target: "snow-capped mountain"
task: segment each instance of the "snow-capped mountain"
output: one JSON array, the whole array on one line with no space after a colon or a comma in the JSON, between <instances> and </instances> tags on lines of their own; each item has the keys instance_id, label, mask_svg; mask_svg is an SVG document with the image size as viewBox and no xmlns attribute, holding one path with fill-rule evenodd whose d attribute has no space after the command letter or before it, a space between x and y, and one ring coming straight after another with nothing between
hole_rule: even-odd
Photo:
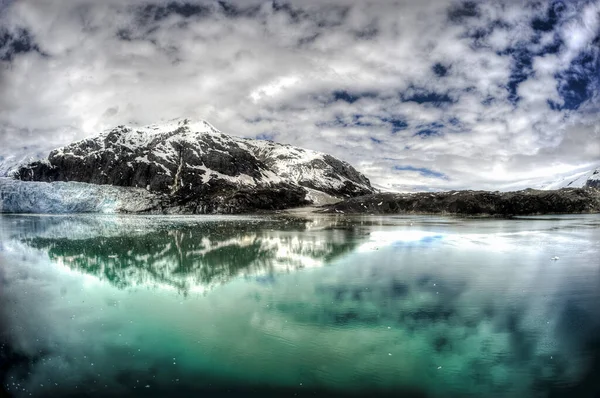
<instances>
[{"instance_id":1,"label":"snow-capped mountain","mask_svg":"<svg viewBox=\"0 0 600 398\"><path fill-rule=\"evenodd\" d=\"M24 147L18 156L13 154L5 156L0 155L0 177L7 177L11 176L18 171L18 170L22 165L33 162L37 160L43 159L46 155L48 151L44 151L40 148L36 147L32 149L28 147Z\"/></svg>"},{"instance_id":2,"label":"snow-capped mountain","mask_svg":"<svg viewBox=\"0 0 600 398\"><path fill-rule=\"evenodd\" d=\"M534 188L546 190L552 190L564 188L572 188L593 187L600 188L600 167L594 169L569 175L553 180L541 183L533 187Z\"/></svg>"},{"instance_id":3,"label":"snow-capped mountain","mask_svg":"<svg viewBox=\"0 0 600 398\"><path fill-rule=\"evenodd\" d=\"M272 142L240 138L221 133L207 122L178 119L164 124L142 127L120 126L104 132L96 137L80 141L52 151L47 160L34 162L20 167L15 177L23 181L54 182L67 181L145 189L150 192L168 198L162 207L185 213L239 212L260 209L276 209L308 204L321 193L338 198L351 197L374 192L369 180L347 163L326 154Z\"/></svg>"},{"instance_id":4,"label":"snow-capped mountain","mask_svg":"<svg viewBox=\"0 0 600 398\"><path fill-rule=\"evenodd\" d=\"M600 168L594 170L588 179L585 186L589 187L600 188Z\"/></svg>"}]
</instances>

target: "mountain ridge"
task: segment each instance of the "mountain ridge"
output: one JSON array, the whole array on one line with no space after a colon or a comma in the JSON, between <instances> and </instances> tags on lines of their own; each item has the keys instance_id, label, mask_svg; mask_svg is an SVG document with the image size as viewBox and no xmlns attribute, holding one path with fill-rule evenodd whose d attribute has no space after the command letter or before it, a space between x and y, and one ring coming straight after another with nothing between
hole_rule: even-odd
<instances>
[{"instance_id":1,"label":"mountain ridge","mask_svg":"<svg viewBox=\"0 0 600 398\"><path fill-rule=\"evenodd\" d=\"M328 213L359 214L432 214L481 215L506 217L530 215L555 214L577 214L600 213L600 190L592 187L585 188L565 188L557 190L541 190L529 189L507 192L473 191L469 190L461 191L406 193L379 193L350 198L334 204L322 206L319 212Z\"/></svg>"},{"instance_id":2,"label":"mountain ridge","mask_svg":"<svg viewBox=\"0 0 600 398\"><path fill-rule=\"evenodd\" d=\"M333 198L342 199L376 192L368 179L349 164L330 155L289 145L232 136L222 133L207 122L184 118L144 127L120 126L105 131L95 137L82 140L51 151L47 159L23 165L13 174L16 179L28 182L74 182L132 188L142 188L163 198L162 210L186 213L233 213L257 210L271 210L314 204L314 190Z\"/></svg>"},{"instance_id":3,"label":"mountain ridge","mask_svg":"<svg viewBox=\"0 0 600 398\"><path fill-rule=\"evenodd\" d=\"M583 171L566 175L534 184L530 184L529 188L544 190L553 190L565 188L578 188L591 187L600 188L600 166L596 166L596 167Z\"/></svg>"}]
</instances>

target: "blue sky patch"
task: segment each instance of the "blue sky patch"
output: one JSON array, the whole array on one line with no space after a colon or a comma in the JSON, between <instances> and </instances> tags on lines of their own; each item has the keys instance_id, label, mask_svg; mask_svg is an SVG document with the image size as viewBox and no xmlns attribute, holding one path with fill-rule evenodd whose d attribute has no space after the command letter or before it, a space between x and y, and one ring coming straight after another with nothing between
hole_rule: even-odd
<instances>
[{"instance_id":1,"label":"blue sky patch","mask_svg":"<svg viewBox=\"0 0 600 398\"><path fill-rule=\"evenodd\" d=\"M455 102L448 94L444 93L439 93L431 91L421 90L416 90L416 92L409 95L403 94L401 95L401 99L405 102L415 102L419 104L432 104L436 106L441 106L449 104Z\"/></svg>"},{"instance_id":2,"label":"blue sky patch","mask_svg":"<svg viewBox=\"0 0 600 398\"><path fill-rule=\"evenodd\" d=\"M408 124L406 120L393 117L388 117L390 118L381 118L381 122L382 121L391 125L391 130L392 134L395 134L400 131L404 130L408 128Z\"/></svg>"},{"instance_id":3,"label":"blue sky patch","mask_svg":"<svg viewBox=\"0 0 600 398\"><path fill-rule=\"evenodd\" d=\"M532 74L532 63L534 54L532 54L523 44L521 46L510 48L498 54L501 55L507 55L512 57L512 64L510 77L506 88L508 92L508 100L515 105L520 99L517 93L518 86Z\"/></svg>"},{"instance_id":4,"label":"blue sky patch","mask_svg":"<svg viewBox=\"0 0 600 398\"><path fill-rule=\"evenodd\" d=\"M563 44L561 38L557 35L554 36L554 41L551 43L547 45L537 54L538 56L548 54L555 54L559 52Z\"/></svg>"},{"instance_id":5,"label":"blue sky patch","mask_svg":"<svg viewBox=\"0 0 600 398\"><path fill-rule=\"evenodd\" d=\"M46 57L46 54L40 50L33 37L29 31L25 29L18 29L14 32L11 32L5 29L0 28L0 60L11 62L16 55L32 52L36 52Z\"/></svg>"},{"instance_id":6,"label":"blue sky patch","mask_svg":"<svg viewBox=\"0 0 600 398\"><path fill-rule=\"evenodd\" d=\"M412 136L418 136L424 138L435 136L440 136L443 134L440 130L444 128L444 124L437 122L432 122L434 123L425 124L417 126L419 130Z\"/></svg>"},{"instance_id":7,"label":"blue sky patch","mask_svg":"<svg viewBox=\"0 0 600 398\"><path fill-rule=\"evenodd\" d=\"M332 92L333 102L338 101L343 101L351 104L363 98L373 98L377 96L371 92L357 93L352 93L348 91L344 90L337 90Z\"/></svg>"},{"instance_id":8,"label":"blue sky patch","mask_svg":"<svg viewBox=\"0 0 600 398\"><path fill-rule=\"evenodd\" d=\"M532 29L543 32L549 32L554 30L560 19L560 16L565 9L566 8L563 2L557 1L550 4L546 13L543 17L537 16L532 20L531 25Z\"/></svg>"},{"instance_id":9,"label":"blue sky patch","mask_svg":"<svg viewBox=\"0 0 600 398\"><path fill-rule=\"evenodd\" d=\"M416 134L415 132L414 136L419 136L423 138L434 136L440 136L441 134L440 132L434 129L427 128L419 130Z\"/></svg>"},{"instance_id":10,"label":"blue sky patch","mask_svg":"<svg viewBox=\"0 0 600 398\"><path fill-rule=\"evenodd\" d=\"M404 130L408 128L408 122L403 119L396 117L384 117L358 114L354 114L348 117L338 116L332 121L322 122L315 124L319 127L335 126L336 127L381 127L382 123L390 126L391 133L395 134L400 131Z\"/></svg>"},{"instance_id":11,"label":"blue sky patch","mask_svg":"<svg viewBox=\"0 0 600 398\"><path fill-rule=\"evenodd\" d=\"M443 77L447 75L448 71L449 68L440 63L437 63L433 65L432 69L435 75L439 77Z\"/></svg>"},{"instance_id":12,"label":"blue sky patch","mask_svg":"<svg viewBox=\"0 0 600 398\"><path fill-rule=\"evenodd\" d=\"M448 121L451 125L456 126L462 125L459 119L455 117L451 117Z\"/></svg>"},{"instance_id":13,"label":"blue sky patch","mask_svg":"<svg viewBox=\"0 0 600 398\"><path fill-rule=\"evenodd\" d=\"M242 16L253 17L260 12L260 6L255 5L251 5L248 7L242 8L240 3L235 4L231 2L225 1L218 1L217 3L219 6L221 11L225 16L234 18Z\"/></svg>"},{"instance_id":14,"label":"blue sky patch","mask_svg":"<svg viewBox=\"0 0 600 398\"><path fill-rule=\"evenodd\" d=\"M417 172L423 176L441 179L449 179L444 173L434 171L427 168L421 167L416 167L408 165L397 165L392 168L397 171L408 171Z\"/></svg>"},{"instance_id":15,"label":"blue sky patch","mask_svg":"<svg viewBox=\"0 0 600 398\"><path fill-rule=\"evenodd\" d=\"M367 121L365 116L363 115L354 114L353 116L352 114L352 125L355 126L366 127L370 127L374 125L372 123Z\"/></svg>"},{"instance_id":16,"label":"blue sky patch","mask_svg":"<svg viewBox=\"0 0 600 398\"><path fill-rule=\"evenodd\" d=\"M596 48L589 51L585 51L575 58L567 70L557 75L558 85L558 91L563 100L563 105L554 104L553 109L564 109L573 110L578 109L581 104L591 98L596 91L600 88L600 49Z\"/></svg>"},{"instance_id":17,"label":"blue sky patch","mask_svg":"<svg viewBox=\"0 0 600 398\"><path fill-rule=\"evenodd\" d=\"M304 12L299 8L295 8L290 4L285 2L279 1L272 1L272 7L275 12L281 13L285 13L289 16L291 21L295 23L299 22L306 16Z\"/></svg>"},{"instance_id":18,"label":"blue sky patch","mask_svg":"<svg viewBox=\"0 0 600 398\"><path fill-rule=\"evenodd\" d=\"M262 133L255 136L255 139L260 140L274 141L274 139L276 134L274 133Z\"/></svg>"},{"instance_id":19,"label":"blue sky patch","mask_svg":"<svg viewBox=\"0 0 600 398\"><path fill-rule=\"evenodd\" d=\"M464 2L457 4L451 6L448 10L448 19L453 22L458 23L464 22L466 19L476 17L479 15L479 11L476 2L472 1L464 1Z\"/></svg>"},{"instance_id":20,"label":"blue sky patch","mask_svg":"<svg viewBox=\"0 0 600 398\"><path fill-rule=\"evenodd\" d=\"M211 10L209 7L189 2L181 2L171 1L173 2L154 4L148 4L140 9L139 14L140 21L147 23L151 21L161 21L172 15L177 15L185 18L189 18L197 16L205 16L211 14Z\"/></svg>"}]
</instances>

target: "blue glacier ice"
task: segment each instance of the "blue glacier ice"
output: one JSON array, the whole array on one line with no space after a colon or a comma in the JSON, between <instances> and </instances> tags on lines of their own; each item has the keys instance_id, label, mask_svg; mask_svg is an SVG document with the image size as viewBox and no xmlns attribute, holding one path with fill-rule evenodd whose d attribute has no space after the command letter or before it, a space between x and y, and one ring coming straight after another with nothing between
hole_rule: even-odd
<instances>
[{"instance_id":1,"label":"blue glacier ice","mask_svg":"<svg viewBox=\"0 0 600 398\"><path fill-rule=\"evenodd\" d=\"M0 178L0 213L84 213L88 212L99 213L141 212L151 210L157 206L158 200L155 195L143 189L90 184L75 182L55 182L51 183L39 182L26 182L9 178Z\"/></svg>"}]
</instances>

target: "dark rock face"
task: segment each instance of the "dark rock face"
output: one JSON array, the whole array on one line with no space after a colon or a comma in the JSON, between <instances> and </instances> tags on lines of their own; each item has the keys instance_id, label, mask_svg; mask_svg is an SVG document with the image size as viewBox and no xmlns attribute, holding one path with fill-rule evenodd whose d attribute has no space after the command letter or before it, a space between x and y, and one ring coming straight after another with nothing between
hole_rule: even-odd
<instances>
[{"instance_id":1,"label":"dark rock face","mask_svg":"<svg viewBox=\"0 0 600 398\"><path fill-rule=\"evenodd\" d=\"M338 175L347 179L342 185L335 188L331 187L323 187L319 186L318 182L308 180L300 182L300 185L313 189L320 190L333 196L352 197L372 193L373 191L370 187L370 182L366 177L358 172L351 166L347 163L339 160L329 155L324 155L322 159L316 159L308 163L309 166L318 169L323 170L324 175L331 178L337 178Z\"/></svg>"},{"instance_id":2,"label":"dark rock face","mask_svg":"<svg viewBox=\"0 0 600 398\"><path fill-rule=\"evenodd\" d=\"M600 190L580 188L578 189L564 189L553 191L528 190L512 192L457 191L433 193L397 194L390 193L372 194L349 199L333 205L323 207L321 211L335 213L402 214L435 213L442 213L468 215L496 215L505 216L570 213L595 213L600 212Z\"/></svg>"},{"instance_id":3,"label":"dark rock face","mask_svg":"<svg viewBox=\"0 0 600 398\"><path fill-rule=\"evenodd\" d=\"M324 154L269 142L248 140L222 134L205 122L193 123L185 119L161 126L136 129L120 126L95 138L77 142L51 152L47 160L30 163L17 171L16 178L25 181L53 182L60 181L74 181L94 184L144 188L167 199L162 201L165 212L208 213L231 213L267 209L280 209L311 204L306 198L308 187L341 198L346 198L374 192L369 180L347 163Z\"/></svg>"},{"instance_id":4,"label":"dark rock face","mask_svg":"<svg viewBox=\"0 0 600 398\"><path fill-rule=\"evenodd\" d=\"M289 184L281 184L265 188L241 188L233 187L222 180L218 180L213 184L196 189L183 189L171 196L164 205L163 212L168 213L191 214L227 214L246 213L261 210L281 210L291 207L305 206L311 204L306 198L306 191L301 187Z\"/></svg>"},{"instance_id":5,"label":"dark rock face","mask_svg":"<svg viewBox=\"0 0 600 398\"><path fill-rule=\"evenodd\" d=\"M595 188L600 188L600 169L596 169L593 173L591 177L586 182L586 187Z\"/></svg>"},{"instance_id":6,"label":"dark rock face","mask_svg":"<svg viewBox=\"0 0 600 398\"><path fill-rule=\"evenodd\" d=\"M171 138L168 143L164 140L156 139L144 146L132 147L123 144L120 139L124 134L131 133L131 129L120 127L113 130L105 137L82 141L51 152L47 162L35 162L18 170L18 178L22 180L50 182L59 181L71 181L131 187L148 187L150 191L166 193L172 192L177 172L181 181L201 182L208 169L227 176L238 176L243 173L259 179L261 169L265 169L264 165L250 154L237 146L235 142L231 142L228 147L218 144L210 136L197 144L197 148L172 134L160 138ZM180 128L173 133L185 133L184 129ZM179 170L180 165L186 165Z\"/></svg>"}]
</instances>

